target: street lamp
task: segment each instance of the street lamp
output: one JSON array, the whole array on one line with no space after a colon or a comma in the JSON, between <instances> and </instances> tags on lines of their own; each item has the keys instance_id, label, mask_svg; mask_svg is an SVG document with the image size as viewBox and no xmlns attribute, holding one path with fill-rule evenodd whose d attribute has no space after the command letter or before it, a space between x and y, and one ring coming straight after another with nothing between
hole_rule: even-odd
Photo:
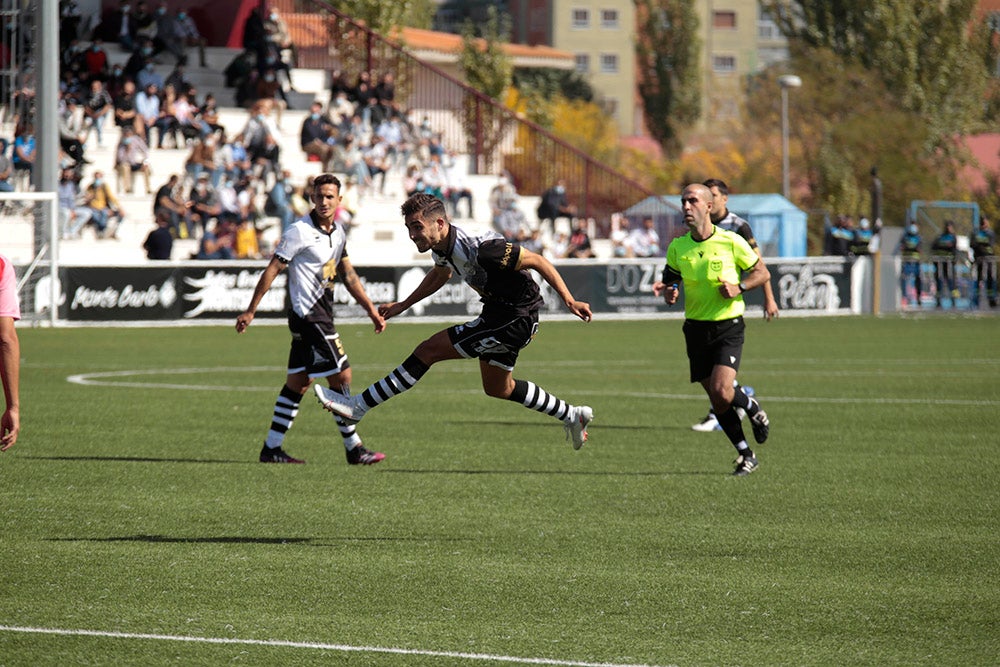
<instances>
[{"instance_id":1,"label":"street lamp","mask_svg":"<svg viewBox=\"0 0 1000 667\"><path fill-rule=\"evenodd\" d=\"M784 197L788 200L790 194L789 173L789 141L788 118L788 89L793 88L797 88L802 85L802 81L800 77L795 75L783 75L778 78L778 82L781 88L781 92L782 112L781 116L782 130L782 192Z\"/></svg>"}]
</instances>

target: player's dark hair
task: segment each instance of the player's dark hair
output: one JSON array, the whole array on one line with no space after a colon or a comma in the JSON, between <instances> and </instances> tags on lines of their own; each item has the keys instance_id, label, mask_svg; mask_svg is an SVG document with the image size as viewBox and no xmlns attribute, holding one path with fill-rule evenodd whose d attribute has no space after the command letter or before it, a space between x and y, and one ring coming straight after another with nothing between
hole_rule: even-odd
<instances>
[{"instance_id":1,"label":"player's dark hair","mask_svg":"<svg viewBox=\"0 0 1000 667\"><path fill-rule=\"evenodd\" d=\"M312 184L314 193L321 185L334 184L338 189L338 193L342 188L342 184L338 177L331 173L321 173L313 180Z\"/></svg>"},{"instance_id":2,"label":"player's dark hair","mask_svg":"<svg viewBox=\"0 0 1000 667\"><path fill-rule=\"evenodd\" d=\"M425 221L438 218L447 218L444 202L440 199L432 195L424 193L417 193L408 198L401 207L401 211L403 216L415 215Z\"/></svg>"},{"instance_id":3,"label":"player's dark hair","mask_svg":"<svg viewBox=\"0 0 1000 667\"><path fill-rule=\"evenodd\" d=\"M710 189L714 187L717 188L720 193L725 196L729 196L729 191L728 187L726 183L720 179L712 178L705 180L702 184Z\"/></svg>"}]
</instances>

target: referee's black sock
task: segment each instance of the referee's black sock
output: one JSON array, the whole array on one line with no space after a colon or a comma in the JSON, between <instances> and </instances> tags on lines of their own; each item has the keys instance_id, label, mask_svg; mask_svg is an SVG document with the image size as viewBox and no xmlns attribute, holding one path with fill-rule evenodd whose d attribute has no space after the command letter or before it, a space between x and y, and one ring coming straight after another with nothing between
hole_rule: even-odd
<instances>
[{"instance_id":1,"label":"referee's black sock","mask_svg":"<svg viewBox=\"0 0 1000 667\"><path fill-rule=\"evenodd\" d=\"M742 409L751 417L759 412L760 407L756 400L746 395L741 386L736 385L734 393L734 397L732 403L733 407Z\"/></svg>"},{"instance_id":2,"label":"referee's black sock","mask_svg":"<svg viewBox=\"0 0 1000 667\"><path fill-rule=\"evenodd\" d=\"M741 421L733 406L721 413L717 413L717 418L723 431L740 454L754 456L748 445L743 429Z\"/></svg>"}]
</instances>

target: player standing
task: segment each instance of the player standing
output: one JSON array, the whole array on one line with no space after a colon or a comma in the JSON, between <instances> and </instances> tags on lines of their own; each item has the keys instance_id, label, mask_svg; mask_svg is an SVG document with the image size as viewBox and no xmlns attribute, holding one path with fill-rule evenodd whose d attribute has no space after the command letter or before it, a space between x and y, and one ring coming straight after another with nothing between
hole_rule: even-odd
<instances>
[{"instance_id":1,"label":"player standing","mask_svg":"<svg viewBox=\"0 0 1000 667\"><path fill-rule=\"evenodd\" d=\"M278 396L274 409L271 426L260 454L260 461L268 463L305 463L283 451L283 441L297 414L302 397L315 379L326 378L332 388L348 393L352 374L348 359L333 322L333 281L338 275L350 294L370 317L378 334L385 329L385 321L368 297L348 257L345 229L334 221L340 201L340 180L332 174L325 173L315 177L312 198L313 210L297 220L284 232L272 258L257 283L249 307L237 318L236 331L243 334L253 321L257 307L279 273L287 268L290 306L287 316L292 338L286 381ZM350 464L373 464L385 458L382 453L369 451L362 444L354 426L336 418Z\"/></svg>"}]
</instances>

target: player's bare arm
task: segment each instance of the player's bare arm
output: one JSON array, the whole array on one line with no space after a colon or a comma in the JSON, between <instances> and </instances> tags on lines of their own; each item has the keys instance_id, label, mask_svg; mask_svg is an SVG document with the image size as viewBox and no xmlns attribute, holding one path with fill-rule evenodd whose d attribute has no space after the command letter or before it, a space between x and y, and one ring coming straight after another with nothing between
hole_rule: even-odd
<instances>
[{"instance_id":1,"label":"player's bare arm","mask_svg":"<svg viewBox=\"0 0 1000 667\"><path fill-rule=\"evenodd\" d=\"M553 264L546 258L522 247L519 254L517 270L529 269L536 271L552 287L572 313L584 321L589 322L592 318L592 312L589 304L575 299Z\"/></svg>"},{"instance_id":2,"label":"player's bare arm","mask_svg":"<svg viewBox=\"0 0 1000 667\"><path fill-rule=\"evenodd\" d=\"M385 330L386 326L384 319L366 293L364 286L357 273L354 269L349 259L343 258L340 263L338 274L348 292L365 311L374 324L376 333L380 333Z\"/></svg>"},{"instance_id":3,"label":"player's bare arm","mask_svg":"<svg viewBox=\"0 0 1000 667\"><path fill-rule=\"evenodd\" d=\"M250 325L254 319L256 310L264 295L266 294L277 275L286 268L287 264L281 260L277 256L273 256L269 263L260 277L253 293L250 304L245 312L241 314L237 317L236 328L237 333L243 333Z\"/></svg>"},{"instance_id":4,"label":"player's bare arm","mask_svg":"<svg viewBox=\"0 0 1000 667\"><path fill-rule=\"evenodd\" d=\"M452 271L445 267L434 266L425 276L421 282L406 299L400 302L394 302L381 305L378 310L381 316L387 320L404 312L415 304L433 294L446 284L452 275Z\"/></svg>"}]
</instances>

